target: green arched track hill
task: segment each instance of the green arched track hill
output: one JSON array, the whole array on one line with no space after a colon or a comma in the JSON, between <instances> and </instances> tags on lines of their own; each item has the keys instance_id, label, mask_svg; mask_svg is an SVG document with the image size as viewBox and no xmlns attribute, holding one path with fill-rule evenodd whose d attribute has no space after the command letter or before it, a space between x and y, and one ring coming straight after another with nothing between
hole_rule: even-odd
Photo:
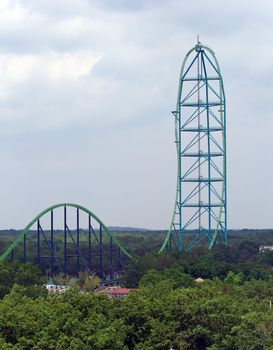
<instances>
[{"instance_id":1,"label":"green arched track hill","mask_svg":"<svg viewBox=\"0 0 273 350\"><path fill-rule=\"evenodd\" d=\"M37 215L24 229L16 238L13 242L5 251L0 257L0 262L3 262L9 255L16 246L22 241L24 237L35 223L42 217L52 210L63 207L73 207L78 209L83 212L84 212L92 217L98 223L103 227L105 233L110 237L112 237L114 244L130 259L134 259L132 255L123 247L113 235L104 223L92 212L88 209L80 205L71 203L60 203L49 207Z\"/></svg>"}]
</instances>

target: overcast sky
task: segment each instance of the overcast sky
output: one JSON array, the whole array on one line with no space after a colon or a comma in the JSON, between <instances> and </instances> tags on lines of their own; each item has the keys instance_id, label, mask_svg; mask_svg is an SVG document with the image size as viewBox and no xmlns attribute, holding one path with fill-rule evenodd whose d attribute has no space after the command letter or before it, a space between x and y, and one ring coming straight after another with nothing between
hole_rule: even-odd
<instances>
[{"instance_id":1,"label":"overcast sky","mask_svg":"<svg viewBox=\"0 0 273 350\"><path fill-rule=\"evenodd\" d=\"M170 112L175 108L180 66L186 53L195 44L198 33L202 42L214 50L221 65L227 98L228 176L229 228L273 228L273 111L272 107L273 89L273 1L165 0L0 0L0 103L1 215L0 228L22 228L38 213L52 204L67 201L84 205L101 218L107 225L134 226L152 228L167 228L170 222L175 197L176 177L176 154L174 142L174 122Z\"/></svg>"}]
</instances>

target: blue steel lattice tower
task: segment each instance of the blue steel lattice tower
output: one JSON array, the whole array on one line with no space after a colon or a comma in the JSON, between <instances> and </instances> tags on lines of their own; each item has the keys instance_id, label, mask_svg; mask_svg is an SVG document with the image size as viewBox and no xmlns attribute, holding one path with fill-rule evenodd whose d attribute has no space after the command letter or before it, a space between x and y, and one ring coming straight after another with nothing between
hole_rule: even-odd
<instances>
[{"instance_id":1,"label":"blue steel lattice tower","mask_svg":"<svg viewBox=\"0 0 273 350\"><path fill-rule=\"evenodd\" d=\"M173 113L175 120L175 140L177 151L177 162L178 166L177 177L177 187L174 212L169 230L160 252L175 245L180 252L184 249L188 251L194 246L205 239L210 249L220 238L227 245L227 192L226 169L226 106L223 81L219 65L214 53L211 49L203 45L198 41L197 45L189 51L183 62L180 75L176 109Z\"/></svg>"}]
</instances>

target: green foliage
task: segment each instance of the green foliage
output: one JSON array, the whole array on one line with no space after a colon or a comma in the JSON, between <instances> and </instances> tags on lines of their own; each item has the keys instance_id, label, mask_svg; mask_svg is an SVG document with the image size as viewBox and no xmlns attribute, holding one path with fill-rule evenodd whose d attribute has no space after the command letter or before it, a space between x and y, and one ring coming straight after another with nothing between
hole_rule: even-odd
<instances>
[{"instance_id":1,"label":"green foliage","mask_svg":"<svg viewBox=\"0 0 273 350\"><path fill-rule=\"evenodd\" d=\"M40 286L45 283L47 279L42 274L38 267L30 264L20 264L19 262L15 262L11 264L4 263L6 264L0 263L0 298L3 298L6 294L10 292L14 284L26 287L24 292L30 296L37 297L46 291L41 292Z\"/></svg>"},{"instance_id":2,"label":"green foliage","mask_svg":"<svg viewBox=\"0 0 273 350\"><path fill-rule=\"evenodd\" d=\"M178 350L273 350L273 312L270 308L270 300L273 300L273 290L272 253L258 254L258 247L261 239L253 232L248 238L231 236L231 241L238 242L231 248L218 247L212 252L201 246L186 255L177 256L166 253L159 256L150 252L151 247L145 249L145 245L150 239L153 247L157 244L158 236L140 235L125 235L121 237L124 241L133 242L132 246L139 255L137 261L129 261L126 276L126 285L138 288L123 299L110 299L103 295L90 292L99 283L98 279L83 272L78 279L60 275L54 279L61 284L67 284L72 287L64 294L48 294L42 284L46 281L37 268L25 263L0 264L0 349L47 350L77 349L82 350L167 350L171 348ZM200 276L205 280L199 284L194 280ZM269 241L271 236L265 234Z\"/></svg>"},{"instance_id":3,"label":"green foliage","mask_svg":"<svg viewBox=\"0 0 273 350\"><path fill-rule=\"evenodd\" d=\"M139 285L143 287L149 287L153 289L160 283L164 281L172 289L180 288L185 287L191 287L195 285L195 280L188 274L184 273L183 269L178 266L174 266L174 267L160 271L153 269L149 270L141 279Z\"/></svg>"},{"instance_id":4,"label":"green foliage","mask_svg":"<svg viewBox=\"0 0 273 350\"><path fill-rule=\"evenodd\" d=\"M144 350L154 349L161 350L177 349L214 350L269 349L273 342L273 313L268 306L273 289L271 280L248 280L243 273L228 272L224 280L219 278L207 279L202 283L196 283L193 277L185 273L184 265L178 262L167 268L148 270L141 279L139 289L130 293L128 297L123 299L109 299L103 295L97 295L91 292L81 293L75 287L63 294L55 294L47 295L44 288L27 285L30 278L24 278L25 287L15 283L10 292L0 302L0 349L66 349L129 350L133 349Z\"/></svg>"},{"instance_id":5,"label":"green foliage","mask_svg":"<svg viewBox=\"0 0 273 350\"><path fill-rule=\"evenodd\" d=\"M86 271L82 271L84 272L80 272L80 274L78 284L83 291L92 291L100 284L100 280L96 275L92 275L92 276Z\"/></svg>"},{"instance_id":6,"label":"green foliage","mask_svg":"<svg viewBox=\"0 0 273 350\"><path fill-rule=\"evenodd\" d=\"M235 272L229 271L226 278L225 277L224 282L225 282L229 284L236 285L242 285L244 280L244 277L242 272L241 272L238 274L233 273Z\"/></svg>"},{"instance_id":7,"label":"green foliage","mask_svg":"<svg viewBox=\"0 0 273 350\"><path fill-rule=\"evenodd\" d=\"M54 276L54 278L52 282L58 285L64 285L68 286L72 288L77 288L83 291L87 291L91 292L93 290L100 284L100 280L95 274L91 275L86 271L81 271L79 275L79 278L75 278L74 276L69 276L61 273Z\"/></svg>"}]
</instances>

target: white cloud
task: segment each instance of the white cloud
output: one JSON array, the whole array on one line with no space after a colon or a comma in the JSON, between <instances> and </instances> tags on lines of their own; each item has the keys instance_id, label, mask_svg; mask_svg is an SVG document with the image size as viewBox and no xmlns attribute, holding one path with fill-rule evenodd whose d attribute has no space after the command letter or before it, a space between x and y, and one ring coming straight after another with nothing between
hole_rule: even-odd
<instances>
[{"instance_id":1,"label":"white cloud","mask_svg":"<svg viewBox=\"0 0 273 350\"><path fill-rule=\"evenodd\" d=\"M70 79L75 80L81 77L89 74L92 68L103 56L102 54L97 56L92 53L67 53L61 54L53 53L46 57L42 57L42 61L38 63L43 69L42 65L44 65L44 68L48 75L50 79L56 80L65 79Z\"/></svg>"},{"instance_id":2,"label":"white cloud","mask_svg":"<svg viewBox=\"0 0 273 350\"><path fill-rule=\"evenodd\" d=\"M23 6L19 0L11 1L13 0L1 0L0 3L0 20L10 24L24 21L28 17L28 13L27 8Z\"/></svg>"}]
</instances>

